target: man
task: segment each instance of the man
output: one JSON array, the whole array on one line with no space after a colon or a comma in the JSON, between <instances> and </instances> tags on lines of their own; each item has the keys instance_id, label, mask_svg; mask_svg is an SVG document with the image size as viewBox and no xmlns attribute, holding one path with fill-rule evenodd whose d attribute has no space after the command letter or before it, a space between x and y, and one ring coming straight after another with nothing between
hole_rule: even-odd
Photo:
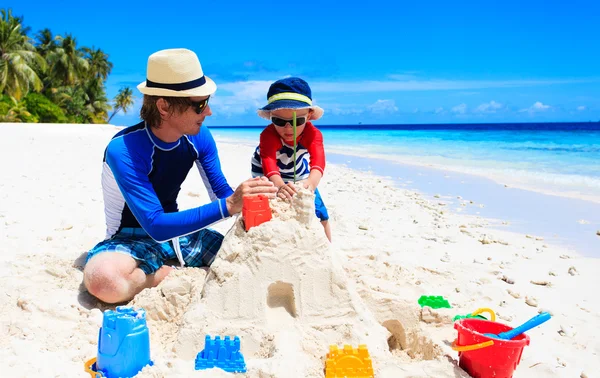
<instances>
[{"instance_id":1,"label":"man","mask_svg":"<svg viewBox=\"0 0 600 378\"><path fill-rule=\"evenodd\" d=\"M107 303L118 303L128 301L145 288L157 286L173 268L165 265L167 260L178 258L181 264L194 267L208 266L212 263L224 236L206 227L241 211L244 195L263 194L273 198L277 190L267 178L256 178L245 181L234 192L223 175L214 139L206 127L201 127L206 117L212 114L207 101L216 90L215 82L204 75L198 58L194 52L186 49L169 49L156 52L149 57L146 80L137 87L145 96L140 114L143 121L116 134L105 150L102 180L107 228L106 239L95 246L88 254L84 274L84 283L90 294ZM176 200L182 183L195 163L213 202L199 207L179 212Z\"/></svg>"}]
</instances>

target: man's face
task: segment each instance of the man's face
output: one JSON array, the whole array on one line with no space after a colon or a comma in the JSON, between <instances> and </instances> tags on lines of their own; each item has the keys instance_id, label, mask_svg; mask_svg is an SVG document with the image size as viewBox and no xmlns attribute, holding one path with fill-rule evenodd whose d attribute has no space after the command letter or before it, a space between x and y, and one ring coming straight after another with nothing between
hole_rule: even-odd
<instances>
[{"instance_id":1,"label":"man's face","mask_svg":"<svg viewBox=\"0 0 600 378\"><path fill-rule=\"evenodd\" d=\"M177 127L180 132L185 135L194 135L198 134L203 123L206 117L212 115L212 113L209 105L207 103L206 105L200 114L198 114L196 109L198 109L197 104L200 103L209 98L209 96L204 96L200 97L191 97L190 100L196 104L189 106L186 110L181 113L175 112L172 116L172 121Z\"/></svg>"},{"instance_id":2,"label":"man's face","mask_svg":"<svg viewBox=\"0 0 600 378\"><path fill-rule=\"evenodd\" d=\"M274 117L278 118L281 120L290 120L283 126L275 125L275 128L280 136L284 141L293 141L293 137L294 135L292 123L293 121L293 115L294 109L280 109L270 112L271 120ZM305 122L303 124L299 124L297 120L296 132L297 136L301 135L304 129L306 124L310 119L310 109L296 109L296 119L305 118Z\"/></svg>"}]
</instances>

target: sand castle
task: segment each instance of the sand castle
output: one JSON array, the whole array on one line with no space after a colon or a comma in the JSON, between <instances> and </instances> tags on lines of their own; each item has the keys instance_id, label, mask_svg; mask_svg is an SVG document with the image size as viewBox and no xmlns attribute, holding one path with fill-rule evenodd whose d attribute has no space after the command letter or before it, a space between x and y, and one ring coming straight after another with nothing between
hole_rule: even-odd
<instances>
[{"instance_id":1,"label":"sand castle","mask_svg":"<svg viewBox=\"0 0 600 378\"><path fill-rule=\"evenodd\" d=\"M345 274L342 263L326 238L314 212L314 193L303 189L296 195L291 203L277 199L270 201L274 219L246 232L242 219L238 219L226 236L217 258L209 270L203 285L198 281L199 276L198 269L193 276L187 276L188 269L177 271L159 287L140 294L133 304L147 307L150 320L165 320L162 331L177 332L177 336L173 341L173 350L178 358L193 359L204 346L205 335L238 335L242 340L242 351L248 364L249 376L255 371L279 377L323 377L325 357L331 345L352 345L367 344L376 369L381 366L380 362L403 358L389 351L413 348L416 355L421 342L411 328L418 328L419 317L416 302L402 312L404 319L385 319L372 312ZM379 311L380 316L392 305L388 300ZM435 356L434 347L430 344L431 351L424 354Z\"/></svg>"}]
</instances>

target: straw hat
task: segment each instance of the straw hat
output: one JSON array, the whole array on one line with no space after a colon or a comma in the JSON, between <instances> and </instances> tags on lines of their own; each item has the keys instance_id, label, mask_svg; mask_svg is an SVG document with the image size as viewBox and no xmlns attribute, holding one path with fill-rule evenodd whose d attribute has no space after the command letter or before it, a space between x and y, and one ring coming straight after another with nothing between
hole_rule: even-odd
<instances>
[{"instance_id":1,"label":"straw hat","mask_svg":"<svg viewBox=\"0 0 600 378\"><path fill-rule=\"evenodd\" d=\"M179 49L167 49L156 52L149 56L147 66L146 81L140 83L137 87L143 94L157 96L180 97L190 97L207 96L213 94L216 90L216 85L211 79L204 75L200 62L196 54L190 50L181 48Z\"/></svg>"},{"instance_id":2,"label":"straw hat","mask_svg":"<svg viewBox=\"0 0 600 378\"><path fill-rule=\"evenodd\" d=\"M311 90L307 82L300 78L294 77L284 78L271 84L267 94L267 100L268 104L262 108L258 110L258 115L263 118L270 119L270 112L274 110L283 109L312 109L314 112L311 119L315 120L320 118L323 114L324 110L318 106L312 104Z\"/></svg>"}]
</instances>

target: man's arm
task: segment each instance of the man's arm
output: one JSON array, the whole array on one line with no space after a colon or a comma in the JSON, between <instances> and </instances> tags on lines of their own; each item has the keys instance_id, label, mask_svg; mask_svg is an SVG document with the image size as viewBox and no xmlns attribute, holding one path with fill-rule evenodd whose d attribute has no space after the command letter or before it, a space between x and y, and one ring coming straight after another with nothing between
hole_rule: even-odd
<instances>
[{"instance_id":1,"label":"man's arm","mask_svg":"<svg viewBox=\"0 0 600 378\"><path fill-rule=\"evenodd\" d=\"M221 199L199 207L183 211L166 214L148 178L142 161L136 161L136 157L130 156L118 143L109 145L106 154L106 161L111 170L128 206L144 230L156 241L162 242L197 231L229 216L225 199Z\"/></svg>"},{"instance_id":2,"label":"man's arm","mask_svg":"<svg viewBox=\"0 0 600 378\"><path fill-rule=\"evenodd\" d=\"M207 127L201 127L200 131L198 135L190 138L198 153L197 166L203 181L209 193L211 200L222 199L226 198L234 193L223 174L216 144L212 135Z\"/></svg>"}]
</instances>

